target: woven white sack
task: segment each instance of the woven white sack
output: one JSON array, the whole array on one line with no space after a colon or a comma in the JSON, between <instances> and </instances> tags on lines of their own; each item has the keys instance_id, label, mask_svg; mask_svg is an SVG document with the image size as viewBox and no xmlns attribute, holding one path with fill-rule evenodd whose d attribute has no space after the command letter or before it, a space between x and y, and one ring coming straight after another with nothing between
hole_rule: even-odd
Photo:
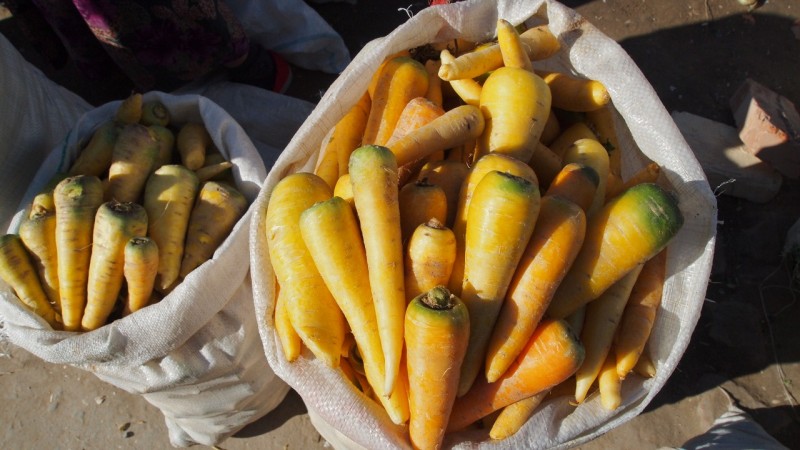
<instances>
[{"instance_id":1,"label":"woven white sack","mask_svg":"<svg viewBox=\"0 0 800 450\"><path fill-rule=\"evenodd\" d=\"M623 384L622 403L613 413L604 409L595 395L576 408L569 405L565 397L546 402L518 433L502 441L489 442L485 431L478 433L461 432L446 436L445 445L460 448L568 448L590 440L637 416L661 389L677 365L688 344L699 317L711 267L716 234L716 202L698 162L647 80L623 49L571 9L553 0L471 0L424 9L385 37L369 43L336 80L270 171L257 199L251 230L251 255L255 305L265 352L273 370L302 396L315 428L337 448L359 448L380 449L409 447L405 428L393 424L379 405L367 400L340 376L307 353L293 363L286 363L274 330L274 279L266 245L264 219L270 193L278 180L292 172L313 169L325 135L366 90L372 74L387 56L418 45L461 37L478 42L493 38L498 18L535 25L546 22L562 44L561 53L536 68L565 71L600 81L607 87L618 112L617 121L623 153L623 178L630 176L649 159L659 164L678 196L686 224L671 242L664 295L649 349L657 368L657 375L650 380L630 375Z\"/></svg>"},{"instance_id":2,"label":"woven white sack","mask_svg":"<svg viewBox=\"0 0 800 450\"><path fill-rule=\"evenodd\" d=\"M255 320L248 258L251 206L210 260L197 268L169 294L159 302L91 332L81 333L54 331L40 318L26 309L5 283L0 282L0 320L3 338L50 363L66 364L89 371L102 380L128 392L141 395L164 414L171 444L179 447L197 444L214 445L275 408L288 392L288 386L272 372L266 360ZM159 99L167 106L175 125L190 121L203 121L219 151L234 164L233 173L237 188L252 202L259 192L267 171L260 154L243 129L231 115L208 98L192 94L183 95L149 92L144 95L144 101ZM24 207L55 173L66 169L95 129L112 116L120 103L119 99L88 111L75 121L64 139L43 162L18 207L8 231L16 232Z\"/></svg>"}]
</instances>

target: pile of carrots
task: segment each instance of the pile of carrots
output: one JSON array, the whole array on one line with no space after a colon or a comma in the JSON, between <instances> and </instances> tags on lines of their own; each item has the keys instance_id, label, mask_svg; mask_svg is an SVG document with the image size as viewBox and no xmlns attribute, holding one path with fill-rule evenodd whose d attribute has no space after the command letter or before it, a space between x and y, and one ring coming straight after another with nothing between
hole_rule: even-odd
<instances>
[{"instance_id":1,"label":"pile of carrots","mask_svg":"<svg viewBox=\"0 0 800 450\"><path fill-rule=\"evenodd\" d=\"M459 40L412 49L389 57L375 73L366 91L327 135L314 172L294 172L277 183L270 195L265 222L269 253L278 285L275 307L275 328L287 361L295 361L306 349L348 380L368 398L381 404L394 424L407 424L410 443L416 448L440 448L447 433L481 425L494 440L517 432L547 396L570 395L577 405L597 386L603 405L612 410L620 404L620 383L632 371L651 377L655 371L646 349L665 282L667 245L684 224L677 198L662 179L655 162L623 181L612 103L603 83L567 74L535 70L532 64L560 52L560 43L546 25L526 29L498 20L496 41L478 44Z\"/></svg>"},{"instance_id":2,"label":"pile of carrots","mask_svg":"<svg viewBox=\"0 0 800 450\"><path fill-rule=\"evenodd\" d=\"M17 234L7 234L0 239L0 276L14 291L22 302L56 329L77 332L94 330L119 317L123 317L161 299L191 272L211 257L246 211L249 201L236 188L230 172L232 166L213 145L213 141L203 123L173 123L169 110L160 100L144 101L141 93L134 93L122 101L112 117L95 129L66 173L58 173L32 201L26 210Z\"/></svg>"}]
</instances>

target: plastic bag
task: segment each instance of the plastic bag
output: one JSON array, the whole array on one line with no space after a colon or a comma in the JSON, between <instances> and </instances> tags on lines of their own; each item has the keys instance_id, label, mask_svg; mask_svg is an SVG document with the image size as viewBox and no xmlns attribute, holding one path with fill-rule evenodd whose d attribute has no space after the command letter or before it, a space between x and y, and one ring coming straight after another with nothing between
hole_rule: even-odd
<instances>
[{"instance_id":1,"label":"plastic bag","mask_svg":"<svg viewBox=\"0 0 800 450\"><path fill-rule=\"evenodd\" d=\"M0 307L5 335L9 341L50 363L67 364L88 370L103 380L129 392L140 394L164 413L173 445L214 444L273 409L282 399L289 388L270 371L263 354L259 354L257 327L253 315L251 284L247 259L250 209L209 261L197 268L167 296L159 302L91 332L75 333L52 330L27 310L5 286ZM233 171L237 187L252 203L267 172L260 157L245 133L227 113L207 98L195 95L175 96L151 91L145 95L145 101L157 98L167 106L175 124L200 120L205 124L221 153L235 165ZM63 171L75 157L78 149L96 127L112 116L121 101L115 101L89 111L79 119L64 143L45 160L18 209L22 209L56 171ZM21 212L12 223L10 231L15 231Z\"/></svg>"},{"instance_id":2,"label":"plastic bag","mask_svg":"<svg viewBox=\"0 0 800 450\"><path fill-rule=\"evenodd\" d=\"M251 252L255 302L260 331L267 357L275 372L302 396L316 429L337 448L409 448L405 428L392 423L382 409L366 399L336 373L307 353L293 363L286 362L274 331L274 281L265 239L264 214L274 184L288 173L313 168L325 135L366 89L372 74L386 57L401 50L460 37L478 42L493 38L498 17L516 24L526 21L530 26L546 22L563 45L558 55L533 65L541 69L566 71L603 82L612 96L623 150L623 178L627 178L649 160L656 161L679 197L686 223L670 245L664 297L650 344L650 352L657 367L657 375L651 379L629 376L623 384L622 403L616 411L605 411L596 395L577 407L570 406L565 397L548 400L518 433L502 441L490 442L485 430L476 433L462 432L447 435L444 446L508 448L567 448L590 440L638 415L665 384L686 349L700 313L711 268L716 229L716 200L696 159L649 83L623 49L573 10L555 1L473 0L424 9L388 35L369 43L332 85L271 170L258 197L251 232Z\"/></svg>"}]
</instances>

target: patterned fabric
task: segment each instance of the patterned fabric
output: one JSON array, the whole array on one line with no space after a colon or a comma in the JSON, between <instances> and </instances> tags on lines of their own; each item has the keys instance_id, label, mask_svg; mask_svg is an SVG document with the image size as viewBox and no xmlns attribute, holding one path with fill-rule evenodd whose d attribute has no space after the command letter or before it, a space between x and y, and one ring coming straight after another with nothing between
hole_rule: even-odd
<instances>
[{"instance_id":1,"label":"patterned fabric","mask_svg":"<svg viewBox=\"0 0 800 450\"><path fill-rule=\"evenodd\" d=\"M55 30L79 68L90 78L98 79L106 74L110 63L116 65L141 90L159 89L169 90L208 74L244 57L248 53L249 41L242 26L225 3L217 0L148 0L144 1L122 0L30 0L41 12L45 19ZM24 0L14 0L20 4Z\"/></svg>"}]
</instances>

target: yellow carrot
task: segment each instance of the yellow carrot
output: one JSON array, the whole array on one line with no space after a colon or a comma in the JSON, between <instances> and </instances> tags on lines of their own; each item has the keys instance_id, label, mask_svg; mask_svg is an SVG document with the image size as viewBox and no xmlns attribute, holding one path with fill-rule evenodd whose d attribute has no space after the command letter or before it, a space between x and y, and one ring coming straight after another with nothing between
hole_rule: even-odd
<instances>
[{"instance_id":1,"label":"yellow carrot","mask_svg":"<svg viewBox=\"0 0 800 450\"><path fill-rule=\"evenodd\" d=\"M325 152L331 152L335 154L337 158L337 179L348 172L348 167L349 157L353 150L360 146L368 118L371 105L371 99L368 93L365 92L359 99L336 124L329 140L326 144Z\"/></svg>"},{"instance_id":2,"label":"yellow carrot","mask_svg":"<svg viewBox=\"0 0 800 450\"><path fill-rule=\"evenodd\" d=\"M342 311L350 327L363 360L364 368L369 384L377 393L378 398L395 424L405 423L409 416L407 395L404 382L396 382L392 393L386 392L384 356L381 343L378 319L371 289L367 258L353 210L342 198L335 197L315 204L301 213L300 226L302 237L322 278ZM403 316L405 312L405 302L403 298Z\"/></svg>"},{"instance_id":3,"label":"yellow carrot","mask_svg":"<svg viewBox=\"0 0 800 450\"><path fill-rule=\"evenodd\" d=\"M35 313L41 317L54 328L59 327L55 310L51 306L39 280L28 253L18 235L14 234L7 234L0 237L0 276L13 290L22 303Z\"/></svg>"},{"instance_id":4,"label":"yellow carrot","mask_svg":"<svg viewBox=\"0 0 800 450\"><path fill-rule=\"evenodd\" d=\"M534 413L543 400L547 397L548 392L546 391L515 402L503 408L493 424L489 432L490 438L496 440L504 439L516 433L527 421Z\"/></svg>"},{"instance_id":5,"label":"yellow carrot","mask_svg":"<svg viewBox=\"0 0 800 450\"><path fill-rule=\"evenodd\" d=\"M683 226L683 216L673 195L657 185L645 183L633 187L613 199L588 220L585 241L578 256L559 287L548 309L550 317L563 318L600 296L604 291L635 267L649 259L664 248Z\"/></svg>"},{"instance_id":6,"label":"yellow carrot","mask_svg":"<svg viewBox=\"0 0 800 450\"><path fill-rule=\"evenodd\" d=\"M222 161L217 163L203 166L195 171L198 179L201 183L215 179L219 175L233 167L233 163L229 161Z\"/></svg>"},{"instance_id":7,"label":"yellow carrot","mask_svg":"<svg viewBox=\"0 0 800 450\"><path fill-rule=\"evenodd\" d=\"M281 289L281 299L284 303L292 327L315 356L331 367L338 367L341 347L346 333L344 317L315 264L302 238L300 228L300 214L315 203L331 198L332 190L319 176L305 172L290 174L277 183L271 194L265 220L266 235L271 262Z\"/></svg>"},{"instance_id":8,"label":"yellow carrot","mask_svg":"<svg viewBox=\"0 0 800 450\"><path fill-rule=\"evenodd\" d=\"M597 171L592 166L577 162L572 162L564 165L559 173L551 183L546 192L546 195L553 196L558 196L566 199L581 207L584 211L588 211L594 200L599 182Z\"/></svg>"},{"instance_id":9,"label":"yellow carrot","mask_svg":"<svg viewBox=\"0 0 800 450\"><path fill-rule=\"evenodd\" d=\"M463 161L449 160L441 160L427 163L421 170L417 179L439 186L444 190L447 202L447 215L444 224L449 227L452 227L458 207L459 197L461 187L469 172L469 167Z\"/></svg>"},{"instance_id":10,"label":"yellow carrot","mask_svg":"<svg viewBox=\"0 0 800 450\"><path fill-rule=\"evenodd\" d=\"M461 295L461 289L464 276L464 254L467 217L474 189L487 173L495 170L522 177L530 181L535 185L538 185L538 180L532 168L523 162L513 157L497 153L493 153L480 158L471 169L460 189L457 211L452 227L456 237L457 247L457 254L448 288L457 295Z\"/></svg>"},{"instance_id":11,"label":"yellow carrot","mask_svg":"<svg viewBox=\"0 0 800 450\"><path fill-rule=\"evenodd\" d=\"M447 200L444 190L439 186L423 181L405 184L399 191L398 197L400 212L400 218L402 242L407 242L418 226L427 222L431 219L435 219L442 223L446 220L447 210Z\"/></svg>"},{"instance_id":12,"label":"yellow carrot","mask_svg":"<svg viewBox=\"0 0 800 450\"><path fill-rule=\"evenodd\" d=\"M498 43L503 61L504 67L515 67L530 71L533 70L531 62L517 29L509 22L503 19L499 19L496 26Z\"/></svg>"},{"instance_id":13,"label":"yellow carrot","mask_svg":"<svg viewBox=\"0 0 800 450\"><path fill-rule=\"evenodd\" d=\"M492 72L483 85L480 98L480 107L485 117L485 129L479 140L479 148L482 153L495 152L511 155L525 162L530 160L537 145L550 112L551 102L550 90L544 80L532 72L524 69L513 67L502 67Z\"/></svg>"},{"instance_id":14,"label":"yellow carrot","mask_svg":"<svg viewBox=\"0 0 800 450\"><path fill-rule=\"evenodd\" d=\"M598 375L598 388L600 395L601 403L604 408L612 411L618 408L621 402L621 380L616 371L616 361L613 347L609 352L602 366Z\"/></svg>"},{"instance_id":15,"label":"yellow carrot","mask_svg":"<svg viewBox=\"0 0 800 450\"><path fill-rule=\"evenodd\" d=\"M537 176L541 188L547 189L550 184L560 171L563 165L562 158L540 142L536 147L531 158L528 163L534 170Z\"/></svg>"},{"instance_id":16,"label":"yellow carrot","mask_svg":"<svg viewBox=\"0 0 800 450\"><path fill-rule=\"evenodd\" d=\"M643 352L637 362L633 369L635 373L645 378L651 378L655 376L657 370L653 361L649 353Z\"/></svg>"},{"instance_id":17,"label":"yellow carrot","mask_svg":"<svg viewBox=\"0 0 800 450\"><path fill-rule=\"evenodd\" d=\"M542 198L539 213L533 233L517 267L491 334L487 349L485 367L486 377L489 382L494 382L506 371L516 358L533 333L544 314L554 293L576 256L583 242L585 230L585 214L580 207L565 199L546 195Z\"/></svg>"},{"instance_id":18,"label":"yellow carrot","mask_svg":"<svg viewBox=\"0 0 800 450\"><path fill-rule=\"evenodd\" d=\"M563 157L563 164L576 163L580 163L592 167L598 175L598 181L592 202L587 211L587 215L591 215L598 210L605 204L606 192L606 187L609 171L609 166L608 153L596 139L579 139L572 144L566 151Z\"/></svg>"},{"instance_id":19,"label":"yellow carrot","mask_svg":"<svg viewBox=\"0 0 800 450\"><path fill-rule=\"evenodd\" d=\"M338 164L338 156L334 149L326 149L319 154L319 158L313 173L323 179L328 184L331 189L334 187L340 172Z\"/></svg>"},{"instance_id":20,"label":"yellow carrot","mask_svg":"<svg viewBox=\"0 0 800 450\"><path fill-rule=\"evenodd\" d=\"M159 144L154 134L148 127L138 124L130 124L122 128L113 149L112 158L108 176L107 198L121 202L139 202L145 184L158 155L159 149Z\"/></svg>"},{"instance_id":21,"label":"yellow carrot","mask_svg":"<svg viewBox=\"0 0 800 450\"><path fill-rule=\"evenodd\" d=\"M598 298L587 305L586 315L581 337L586 352L584 362L576 373L576 391L575 398L578 403L583 402L590 388L595 381L610 350L618 324L633 286L641 270L641 264L630 271L622 278L611 286Z\"/></svg>"},{"instance_id":22,"label":"yellow carrot","mask_svg":"<svg viewBox=\"0 0 800 450\"><path fill-rule=\"evenodd\" d=\"M397 165L394 154L386 147L369 145L360 147L351 154L349 170L355 204L365 246L369 270L369 278L376 311L385 363L385 383L380 391L391 395L399 371L403 345L403 319L406 303L404 291L403 250L397 178Z\"/></svg>"},{"instance_id":23,"label":"yellow carrot","mask_svg":"<svg viewBox=\"0 0 800 450\"><path fill-rule=\"evenodd\" d=\"M562 133L561 126L556 115L552 112L549 114L540 138L540 142L544 145L549 147L554 140Z\"/></svg>"},{"instance_id":24,"label":"yellow carrot","mask_svg":"<svg viewBox=\"0 0 800 450\"><path fill-rule=\"evenodd\" d=\"M479 83L470 77L463 77L465 78L448 80L447 84L466 105L479 106L482 87ZM440 59L442 63L439 73L440 77L445 78L441 76L441 69L452 63L456 59L446 48L440 52Z\"/></svg>"},{"instance_id":25,"label":"yellow carrot","mask_svg":"<svg viewBox=\"0 0 800 450\"><path fill-rule=\"evenodd\" d=\"M428 72L429 85L425 97L437 106L442 107L443 103L442 85L442 81L438 74L439 67L441 66L441 61L436 59L428 59L424 64L427 72Z\"/></svg>"},{"instance_id":26,"label":"yellow carrot","mask_svg":"<svg viewBox=\"0 0 800 450\"><path fill-rule=\"evenodd\" d=\"M333 195L341 198L348 202L355 209L355 205L353 197L352 185L350 181L350 176L348 172L339 178L334 186Z\"/></svg>"},{"instance_id":27,"label":"yellow carrot","mask_svg":"<svg viewBox=\"0 0 800 450\"><path fill-rule=\"evenodd\" d=\"M102 204L97 211L93 228L92 247L87 286L87 301L81 322L81 330L90 331L103 326L117 303L124 279L124 255L125 247L132 238L146 236L148 219L144 207L137 203L111 201Z\"/></svg>"},{"instance_id":28,"label":"yellow carrot","mask_svg":"<svg viewBox=\"0 0 800 450\"><path fill-rule=\"evenodd\" d=\"M371 105L362 140L362 145L374 144L379 145L385 145L392 133L399 117L406 105L411 99L424 96L428 89L428 74L424 66L419 62L409 57L401 56L388 61L383 68L376 83Z\"/></svg>"},{"instance_id":29,"label":"yellow carrot","mask_svg":"<svg viewBox=\"0 0 800 450\"><path fill-rule=\"evenodd\" d=\"M517 265L532 234L540 209L540 194L536 185L524 178L503 172L491 171L485 175L475 188L468 213L466 224L464 261L464 276L460 297L469 309L471 326L468 353L462 366L459 395L466 393L480 372L484 361L491 333Z\"/></svg>"},{"instance_id":30,"label":"yellow carrot","mask_svg":"<svg viewBox=\"0 0 800 450\"><path fill-rule=\"evenodd\" d=\"M54 207L50 211L42 210L32 213L30 217L23 220L19 228L19 236L30 255L31 261L34 265L40 281L49 301L57 312L61 311L58 278L58 262L55 236L56 220Z\"/></svg>"},{"instance_id":31,"label":"yellow carrot","mask_svg":"<svg viewBox=\"0 0 800 450\"><path fill-rule=\"evenodd\" d=\"M408 243L404 261L405 279L405 290L407 298L413 298L440 285L445 285L449 280L456 254L456 245L454 233L435 218L418 226L412 235Z\"/></svg>"},{"instance_id":32,"label":"yellow carrot","mask_svg":"<svg viewBox=\"0 0 800 450\"><path fill-rule=\"evenodd\" d=\"M101 176L107 171L111 164L113 149L121 128L116 122L109 120L100 125L93 133L89 141L83 148L70 168L68 172L69 175L88 175Z\"/></svg>"},{"instance_id":33,"label":"yellow carrot","mask_svg":"<svg viewBox=\"0 0 800 450\"><path fill-rule=\"evenodd\" d=\"M79 331L87 298L87 286L92 245L93 226L96 212L103 202L103 188L101 180L95 176L85 176L79 175L63 179L55 188L54 197L56 212L56 248L59 270L58 274L61 310L65 331Z\"/></svg>"},{"instance_id":34,"label":"yellow carrot","mask_svg":"<svg viewBox=\"0 0 800 450\"><path fill-rule=\"evenodd\" d=\"M199 182L195 173L182 165L164 165L155 171L149 178L146 185L143 204L148 216L148 236L155 241L159 249L159 261L158 274L156 278L156 290L163 292L169 291L178 280L181 262L183 255L185 238L191 212L199 187Z\"/></svg>"},{"instance_id":35,"label":"yellow carrot","mask_svg":"<svg viewBox=\"0 0 800 450\"><path fill-rule=\"evenodd\" d=\"M583 122L576 122L565 128L548 147L557 155L562 158L566 152L566 150L578 140L583 138L596 139L596 136L592 130Z\"/></svg>"},{"instance_id":36,"label":"yellow carrot","mask_svg":"<svg viewBox=\"0 0 800 450\"><path fill-rule=\"evenodd\" d=\"M233 186L222 182L208 181L202 184L194 205L192 209L186 234L185 246L180 268L180 276L185 278L191 272L212 257L214 253L227 237L247 210L249 203L243 194Z\"/></svg>"},{"instance_id":37,"label":"yellow carrot","mask_svg":"<svg viewBox=\"0 0 800 450\"><path fill-rule=\"evenodd\" d=\"M460 367L465 355L470 328L470 323L466 306L443 286L438 286L415 297L408 306L405 317L405 339L407 351L407 366L409 386L409 433L412 446L419 449L437 449L441 448L452 407L456 397ZM436 348L436 357L431 357L431 348Z\"/></svg>"},{"instance_id":38,"label":"yellow carrot","mask_svg":"<svg viewBox=\"0 0 800 450\"><path fill-rule=\"evenodd\" d=\"M615 363L618 376L623 379L633 369L644 350L651 333L658 309L661 302L666 273L666 259L667 249L660 252L645 263L633 288L621 320L614 342L616 350L616 359Z\"/></svg>"},{"instance_id":39,"label":"yellow carrot","mask_svg":"<svg viewBox=\"0 0 800 450\"><path fill-rule=\"evenodd\" d=\"M55 211L54 194L55 188L60 181L67 177L67 174L62 172L58 172L49 180L39 193L34 196L29 207L28 218L33 218L37 215Z\"/></svg>"},{"instance_id":40,"label":"yellow carrot","mask_svg":"<svg viewBox=\"0 0 800 450\"><path fill-rule=\"evenodd\" d=\"M606 149L609 154L610 168L611 173L618 176L621 175L621 149L614 120L613 104L609 103L602 107L592 111L588 111L585 116L586 122L594 132L597 138Z\"/></svg>"},{"instance_id":41,"label":"yellow carrot","mask_svg":"<svg viewBox=\"0 0 800 450\"><path fill-rule=\"evenodd\" d=\"M149 127L156 137L159 146L158 149L158 154L153 165L152 171L156 170L160 166L172 163L173 155L175 144L175 135L172 130L164 126L156 125L150 125Z\"/></svg>"},{"instance_id":42,"label":"yellow carrot","mask_svg":"<svg viewBox=\"0 0 800 450\"><path fill-rule=\"evenodd\" d=\"M396 158L398 166L402 166L426 157L438 151L447 149L464 143L481 135L484 130L485 123L483 115L478 107L467 105L461 105L450 110L421 127L411 131L395 141L389 147Z\"/></svg>"},{"instance_id":43,"label":"yellow carrot","mask_svg":"<svg viewBox=\"0 0 800 450\"><path fill-rule=\"evenodd\" d=\"M179 155L181 163L191 170L195 170L203 166L206 154L213 143L208 131L204 123L196 122L189 122L181 126L176 137L175 145Z\"/></svg>"},{"instance_id":44,"label":"yellow carrot","mask_svg":"<svg viewBox=\"0 0 800 450\"><path fill-rule=\"evenodd\" d=\"M276 333L280 342L285 357L288 362L293 362L300 356L302 349L302 339L292 325L287 306L284 291L278 287L275 299L275 308L274 317ZM343 368L342 360L340 360L339 368Z\"/></svg>"},{"instance_id":45,"label":"yellow carrot","mask_svg":"<svg viewBox=\"0 0 800 450\"><path fill-rule=\"evenodd\" d=\"M139 122L146 126L155 125L165 127L169 124L171 116L168 109L164 103L157 99L146 101L144 101L141 107L142 109L141 116Z\"/></svg>"},{"instance_id":46,"label":"yellow carrot","mask_svg":"<svg viewBox=\"0 0 800 450\"><path fill-rule=\"evenodd\" d=\"M114 120L124 124L130 124L139 123L142 117L143 97L141 93L134 92L121 101L114 114Z\"/></svg>"},{"instance_id":47,"label":"yellow carrot","mask_svg":"<svg viewBox=\"0 0 800 450\"><path fill-rule=\"evenodd\" d=\"M152 239L145 236L131 238L125 245L123 254L124 258L123 272L127 288L127 293L123 310L123 315L127 315L145 307L150 303L153 295L158 266L158 247Z\"/></svg>"},{"instance_id":48,"label":"yellow carrot","mask_svg":"<svg viewBox=\"0 0 800 450\"><path fill-rule=\"evenodd\" d=\"M585 112L598 109L608 104L611 100L610 95L604 85L600 81L576 77L562 72L537 71L547 84L552 92L553 96L553 107L569 111L578 112Z\"/></svg>"}]
</instances>

